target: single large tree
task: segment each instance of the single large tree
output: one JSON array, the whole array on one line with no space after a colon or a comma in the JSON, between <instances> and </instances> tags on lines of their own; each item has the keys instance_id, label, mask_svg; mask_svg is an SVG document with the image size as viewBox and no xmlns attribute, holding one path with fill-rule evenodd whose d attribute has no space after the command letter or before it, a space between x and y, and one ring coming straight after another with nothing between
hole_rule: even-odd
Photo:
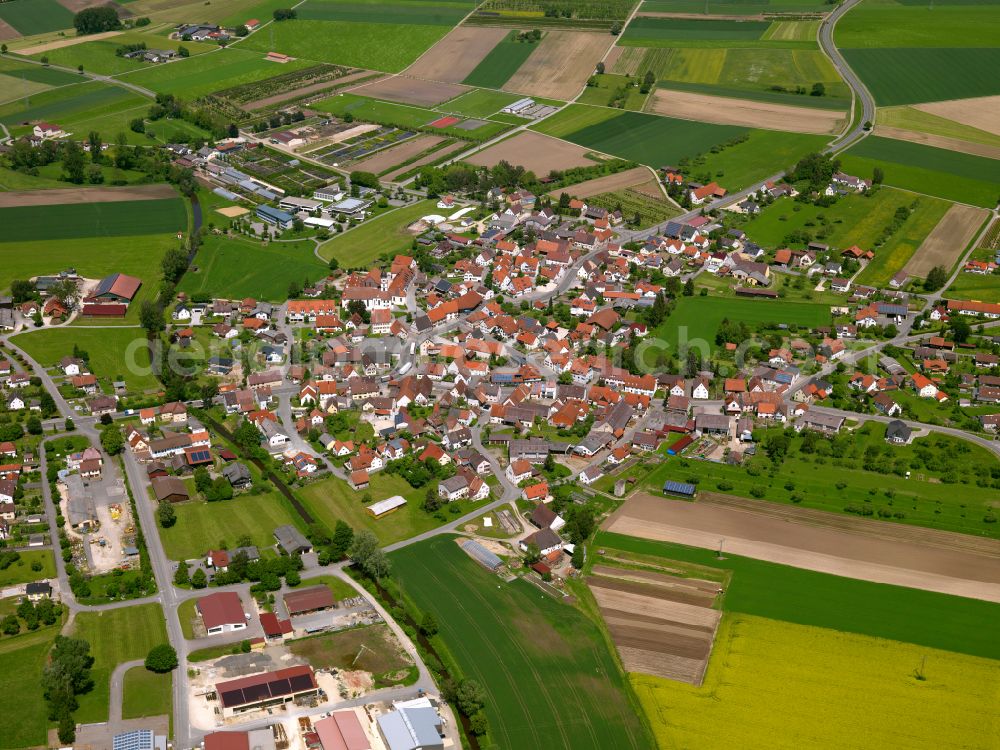
<instances>
[{"instance_id":1,"label":"single large tree","mask_svg":"<svg viewBox=\"0 0 1000 750\"><path fill-rule=\"evenodd\" d=\"M150 671L158 673L166 673L171 671L178 666L178 658L175 650L170 644L159 644L150 650L145 660L145 668Z\"/></svg>"}]
</instances>

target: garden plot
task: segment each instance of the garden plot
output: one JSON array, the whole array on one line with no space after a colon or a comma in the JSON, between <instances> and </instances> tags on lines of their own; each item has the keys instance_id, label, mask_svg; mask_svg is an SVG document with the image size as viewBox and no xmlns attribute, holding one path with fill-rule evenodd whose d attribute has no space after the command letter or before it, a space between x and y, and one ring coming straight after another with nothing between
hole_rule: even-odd
<instances>
[{"instance_id":1,"label":"garden plot","mask_svg":"<svg viewBox=\"0 0 1000 750\"><path fill-rule=\"evenodd\" d=\"M468 92L470 88L459 84L425 80L403 76L394 76L370 83L366 83L350 90L355 93L390 101L421 106L433 106L457 97Z\"/></svg>"},{"instance_id":2,"label":"garden plot","mask_svg":"<svg viewBox=\"0 0 1000 750\"><path fill-rule=\"evenodd\" d=\"M378 126L376 129L332 145L308 152L310 157L332 165L338 165L363 159L377 152L404 142L417 136L417 131L401 129L389 126Z\"/></svg>"},{"instance_id":3,"label":"garden plot","mask_svg":"<svg viewBox=\"0 0 1000 750\"><path fill-rule=\"evenodd\" d=\"M555 99L568 100L579 94L594 71L597 62L601 60L610 45L609 37L604 34L562 30L548 32L523 64L507 81L503 88L507 90Z\"/></svg>"},{"instance_id":4,"label":"garden plot","mask_svg":"<svg viewBox=\"0 0 1000 750\"><path fill-rule=\"evenodd\" d=\"M436 146L445 140L442 136L422 135L406 141L396 146L382 150L375 155L357 162L352 166L356 169L379 174L399 164L406 162L412 158Z\"/></svg>"},{"instance_id":5,"label":"garden plot","mask_svg":"<svg viewBox=\"0 0 1000 750\"><path fill-rule=\"evenodd\" d=\"M433 47L426 52L405 71L408 76L450 83L461 83L493 48L508 35L509 29L471 27L462 25L452 30Z\"/></svg>"},{"instance_id":6,"label":"garden plot","mask_svg":"<svg viewBox=\"0 0 1000 750\"><path fill-rule=\"evenodd\" d=\"M307 194L317 188L322 187L337 179L339 175L331 169L326 169L320 166L297 160L291 156L267 149L237 152L227 157L230 164L237 169L288 192L294 194L302 193Z\"/></svg>"},{"instance_id":7,"label":"garden plot","mask_svg":"<svg viewBox=\"0 0 1000 750\"><path fill-rule=\"evenodd\" d=\"M686 578L649 571L621 569L598 564L587 579L626 670L699 685L703 681L718 624L722 613L712 607L720 587L716 582Z\"/></svg>"}]
</instances>

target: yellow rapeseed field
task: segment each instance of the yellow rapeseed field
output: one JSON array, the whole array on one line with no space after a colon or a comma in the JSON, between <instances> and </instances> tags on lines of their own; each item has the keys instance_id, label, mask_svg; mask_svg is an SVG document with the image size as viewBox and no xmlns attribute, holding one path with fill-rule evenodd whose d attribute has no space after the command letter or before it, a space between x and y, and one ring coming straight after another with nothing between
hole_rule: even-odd
<instances>
[{"instance_id":1,"label":"yellow rapeseed field","mask_svg":"<svg viewBox=\"0 0 1000 750\"><path fill-rule=\"evenodd\" d=\"M875 748L998 750L1000 733L997 708L1000 703L1000 662L865 636L742 615L727 615L721 624L704 685L697 687L639 674L629 675L662 750L713 750L726 748L868 750ZM925 681L915 677L922 664Z\"/></svg>"}]
</instances>

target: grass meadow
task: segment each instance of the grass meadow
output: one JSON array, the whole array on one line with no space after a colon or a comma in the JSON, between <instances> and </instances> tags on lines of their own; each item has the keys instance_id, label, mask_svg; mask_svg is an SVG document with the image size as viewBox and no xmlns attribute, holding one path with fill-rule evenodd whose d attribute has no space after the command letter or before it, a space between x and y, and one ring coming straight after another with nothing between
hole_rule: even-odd
<instances>
[{"instance_id":1,"label":"grass meadow","mask_svg":"<svg viewBox=\"0 0 1000 750\"><path fill-rule=\"evenodd\" d=\"M630 85L638 82L634 79L621 75L606 73L593 76L596 85L592 86L588 85L576 100L578 103L600 106L612 106L612 101L622 87L626 87L623 108L627 110L641 111L649 95L642 94L639 87Z\"/></svg>"},{"instance_id":2,"label":"grass meadow","mask_svg":"<svg viewBox=\"0 0 1000 750\"><path fill-rule=\"evenodd\" d=\"M1000 614L1000 604L984 601L836 576L730 554L719 560L714 550L696 548L598 531L594 546L621 552L639 563L647 557L660 564L667 559L732 571L723 603L725 611L915 644L920 646L993 659L1000 659L1000 644L982 624L996 621Z\"/></svg>"},{"instance_id":3,"label":"grass meadow","mask_svg":"<svg viewBox=\"0 0 1000 750\"><path fill-rule=\"evenodd\" d=\"M16 127L22 122L40 120L56 122L68 130L102 117L106 117L109 112L132 108L140 104L148 110L148 100L121 87L94 82L87 82L51 90L31 97L30 102L20 99L0 106L0 121L11 129L13 133L28 132L29 127Z\"/></svg>"},{"instance_id":4,"label":"grass meadow","mask_svg":"<svg viewBox=\"0 0 1000 750\"><path fill-rule=\"evenodd\" d=\"M51 646L58 631L54 628L46 628L0 642L0 688L5 696L17 698L0 702L0 724L3 747L20 748L46 745L48 728L47 709L40 680Z\"/></svg>"},{"instance_id":5,"label":"grass meadow","mask_svg":"<svg viewBox=\"0 0 1000 750\"><path fill-rule=\"evenodd\" d=\"M755 129L750 131L747 140L724 148L717 152L706 151L691 169L700 172L708 171L719 184L731 190L744 187L789 168L808 153L821 150L829 140L828 136Z\"/></svg>"},{"instance_id":6,"label":"grass meadow","mask_svg":"<svg viewBox=\"0 0 1000 750\"><path fill-rule=\"evenodd\" d=\"M613 109L604 107L597 107L571 103L563 109L531 127L529 129L558 138L565 138L573 133L617 118L621 113Z\"/></svg>"},{"instance_id":7,"label":"grass meadow","mask_svg":"<svg viewBox=\"0 0 1000 750\"><path fill-rule=\"evenodd\" d=\"M238 539L245 535L251 536L252 544L264 549L274 545L273 529L284 524L301 525L301 520L284 497L276 492L259 494L240 494L229 500L208 503L200 500L192 500L174 505L177 516L177 523L170 528L159 530L166 554L172 560L183 560L201 557L210 549L217 549L225 542L227 548L234 548Z\"/></svg>"},{"instance_id":8,"label":"grass meadow","mask_svg":"<svg viewBox=\"0 0 1000 750\"><path fill-rule=\"evenodd\" d=\"M353 490L345 481L332 477L310 484L297 492L311 514L321 523L331 530L335 527L337 520L343 520L356 529L367 529L374 532L384 546L439 527L444 522L420 508L428 488L414 489L401 477L380 472L372 475L368 489L361 492ZM378 519L367 512L364 502L366 493L375 502L397 495L403 496L407 501L406 505ZM453 502L442 512L455 518L471 511L484 503L463 500ZM457 509L457 513L451 514L451 508Z\"/></svg>"},{"instance_id":9,"label":"grass meadow","mask_svg":"<svg viewBox=\"0 0 1000 750\"><path fill-rule=\"evenodd\" d=\"M505 107L521 98L518 95L480 89L469 92L438 106L441 111L451 112L471 117L488 117L498 112Z\"/></svg>"},{"instance_id":10,"label":"grass meadow","mask_svg":"<svg viewBox=\"0 0 1000 750\"><path fill-rule=\"evenodd\" d=\"M165 715L170 715L172 708L172 675L151 672L142 667L135 667L126 671L124 683L123 719L132 719Z\"/></svg>"},{"instance_id":11,"label":"grass meadow","mask_svg":"<svg viewBox=\"0 0 1000 750\"><path fill-rule=\"evenodd\" d=\"M302 284L306 279L313 282L326 275L327 269L314 255L314 243L308 240L297 242L274 242L264 245L259 241L241 237L226 238L209 236L200 247L193 263L197 270L186 273L178 289L196 297L209 295L233 299L252 298L271 301L284 301L287 297L289 286L293 281Z\"/></svg>"},{"instance_id":12,"label":"grass meadow","mask_svg":"<svg viewBox=\"0 0 1000 750\"><path fill-rule=\"evenodd\" d=\"M72 636L89 641L95 662L91 670L95 689L78 697L79 707L74 716L78 723L106 722L108 718L111 673L119 663L137 659L144 659L153 646L168 642L163 611L159 604L152 603L98 612L82 612L76 615Z\"/></svg>"},{"instance_id":13,"label":"grass meadow","mask_svg":"<svg viewBox=\"0 0 1000 750\"><path fill-rule=\"evenodd\" d=\"M0 223L5 227L4 238L6 242L19 242L43 240L58 240L182 232L187 229L188 221L185 205L179 197L168 199L57 204L53 205L7 207L0 209Z\"/></svg>"},{"instance_id":14,"label":"grass meadow","mask_svg":"<svg viewBox=\"0 0 1000 750\"><path fill-rule=\"evenodd\" d=\"M462 82L468 85L479 86L500 89L521 66L538 46L537 42L533 43L517 41L517 31L512 31L505 39L500 41L482 60Z\"/></svg>"},{"instance_id":15,"label":"grass meadow","mask_svg":"<svg viewBox=\"0 0 1000 750\"><path fill-rule=\"evenodd\" d=\"M737 737L740 748L795 749L803 747L905 747L910 749L989 748L992 742L990 723L980 719L991 711L1000 674L1000 665L996 661L859 635L741 615L729 615L720 623L704 684L699 687L645 675L629 675L633 687L652 724L660 747L726 747ZM858 695L866 695L865 711L857 711ZM925 679L915 677L920 669Z\"/></svg>"},{"instance_id":16,"label":"grass meadow","mask_svg":"<svg viewBox=\"0 0 1000 750\"><path fill-rule=\"evenodd\" d=\"M89 353L91 371L100 379L107 381L123 379L131 391L143 391L160 387L159 382L149 366L149 354L144 331L138 327L106 328L73 327L66 327L29 330L14 337L10 340L45 367L54 366L62 357L72 354L74 345Z\"/></svg>"},{"instance_id":17,"label":"grass meadow","mask_svg":"<svg viewBox=\"0 0 1000 750\"><path fill-rule=\"evenodd\" d=\"M949 200L993 209L1000 195L1000 161L899 140L871 136L854 145L840 156L843 170L864 177L871 177L874 167L882 167L886 185L935 196Z\"/></svg>"},{"instance_id":18,"label":"grass meadow","mask_svg":"<svg viewBox=\"0 0 1000 750\"><path fill-rule=\"evenodd\" d=\"M238 45L241 50L256 50L263 53L272 50L308 61L328 62L394 73L403 70L448 32L449 27L438 25L412 25L405 23L358 22L325 20L307 20L300 8L300 19L273 24L262 32L252 35Z\"/></svg>"},{"instance_id":19,"label":"grass meadow","mask_svg":"<svg viewBox=\"0 0 1000 750\"><path fill-rule=\"evenodd\" d=\"M8 2L0 3L0 20L4 21L25 37L47 32L72 28L74 14L56 0L31 0L31 2Z\"/></svg>"},{"instance_id":20,"label":"grass meadow","mask_svg":"<svg viewBox=\"0 0 1000 750\"><path fill-rule=\"evenodd\" d=\"M21 550L20 559L4 569L0 570L0 588L46 579L54 578L56 574L54 557L51 550ZM36 572L31 569L31 565L36 562L41 563L42 569Z\"/></svg>"},{"instance_id":21,"label":"grass meadow","mask_svg":"<svg viewBox=\"0 0 1000 750\"><path fill-rule=\"evenodd\" d=\"M122 45L144 43L151 49L171 49L176 51L180 46L184 46L192 56L218 49L217 45L205 43L189 42L167 39L153 34L131 31L108 38L76 44L33 55L32 59L40 60L45 55L53 65L74 68L82 64L85 70L112 76L130 72L155 65L144 61L128 59L116 55L116 49ZM166 63L172 65L177 63Z\"/></svg>"},{"instance_id":22,"label":"grass meadow","mask_svg":"<svg viewBox=\"0 0 1000 750\"><path fill-rule=\"evenodd\" d=\"M459 548L452 537L438 537L390 554L395 576L405 595L424 611L432 613L441 626L433 640L456 662L462 676L487 686L485 708L492 741L497 748L536 748L551 747L602 750L609 748L648 748L653 744L634 709L621 670L597 626L576 609L558 602L521 579L506 583L477 564Z\"/></svg>"},{"instance_id":23,"label":"grass meadow","mask_svg":"<svg viewBox=\"0 0 1000 750\"><path fill-rule=\"evenodd\" d=\"M414 236L406 228L422 216L437 213L436 202L428 200L406 205L392 210L364 222L360 225L332 238L320 246L319 253L327 260L335 257L343 268L369 268L374 261L384 255L391 256L409 250Z\"/></svg>"}]
</instances>

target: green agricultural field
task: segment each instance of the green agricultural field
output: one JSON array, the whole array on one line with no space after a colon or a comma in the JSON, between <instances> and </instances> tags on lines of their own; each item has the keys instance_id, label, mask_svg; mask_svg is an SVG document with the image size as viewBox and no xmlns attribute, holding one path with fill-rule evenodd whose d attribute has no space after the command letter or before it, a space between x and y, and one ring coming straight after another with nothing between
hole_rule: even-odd
<instances>
[{"instance_id":1,"label":"green agricultural field","mask_svg":"<svg viewBox=\"0 0 1000 750\"><path fill-rule=\"evenodd\" d=\"M722 143L747 132L746 128L701 123L634 112L624 112L611 119L569 133L563 138L579 145L657 168L666 164L675 164L680 160L701 154Z\"/></svg>"},{"instance_id":2,"label":"green agricultural field","mask_svg":"<svg viewBox=\"0 0 1000 750\"><path fill-rule=\"evenodd\" d=\"M437 25L410 25L406 23L390 23L313 20L293 20L274 24L263 31L252 35L238 45L241 50L276 51L309 61L334 63L394 73L403 70L447 33L448 27Z\"/></svg>"},{"instance_id":3,"label":"green agricultural field","mask_svg":"<svg viewBox=\"0 0 1000 750\"><path fill-rule=\"evenodd\" d=\"M731 190L745 187L789 168L808 153L820 151L829 140L828 136L754 129L750 131L747 140L723 148L717 152L705 151L701 157L692 161L689 170L698 174L707 173L721 185Z\"/></svg>"},{"instance_id":4,"label":"green agricultural field","mask_svg":"<svg viewBox=\"0 0 1000 750\"><path fill-rule=\"evenodd\" d=\"M729 0L725 2L702 2L698 0L643 0L640 10L644 12L727 15L755 15L763 13L774 14L825 13L830 11L829 5L819 3L814 0L779 0L773 3L768 0Z\"/></svg>"},{"instance_id":5,"label":"green agricultural field","mask_svg":"<svg viewBox=\"0 0 1000 750\"><path fill-rule=\"evenodd\" d=\"M882 246L877 251L875 256L855 279L856 283L886 288L892 276L903 268L925 239L936 226L951 205L945 201L921 195L916 201L916 208L900 229Z\"/></svg>"},{"instance_id":6,"label":"green agricultural field","mask_svg":"<svg viewBox=\"0 0 1000 750\"><path fill-rule=\"evenodd\" d=\"M662 86L718 95L750 98L794 105L827 108L847 108L850 103L850 91L828 59L817 49L795 49L697 48L657 49L649 49L639 67L640 73L652 70ZM824 97L816 97L794 93L800 89L809 92L814 83L822 83L827 91ZM781 86L785 91L774 89Z\"/></svg>"},{"instance_id":7,"label":"green agricultural field","mask_svg":"<svg viewBox=\"0 0 1000 750\"><path fill-rule=\"evenodd\" d=\"M40 60L44 55L52 64L72 68L83 64L85 71L113 75L136 71L154 65L139 59L128 59L115 54L118 47L131 44L145 43L149 49L171 49L176 51L180 46L186 47L191 55L195 55L218 49L214 44L178 41L164 38L150 33L128 32L113 37L73 45L33 55L32 59ZM177 64L179 60L166 65Z\"/></svg>"},{"instance_id":8,"label":"green agricultural field","mask_svg":"<svg viewBox=\"0 0 1000 750\"><path fill-rule=\"evenodd\" d=\"M864 177L871 177L875 167L882 167L885 177L885 184L954 201L990 208L995 206L1000 195L1000 161L899 140L871 136L861 141L840 155L843 170Z\"/></svg>"},{"instance_id":9,"label":"green agricultural field","mask_svg":"<svg viewBox=\"0 0 1000 750\"><path fill-rule=\"evenodd\" d=\"M898 107L878 108L876 115L876 134L881 126L896 128L961 140L971 143L1000 147L1000 136L962 123L908 106L896 106Z\"/></svg>"},{"instance_id":10,"label":"green agricultural field","mask_svg":"<svg viewBox=\"0 0 1000 750\"><path fill-rule=\"evenodd\" d=\"M895 2L878 0L859 4L839 21L835 30L835 42L840 49L861 48L979 48L1000 47L1000 7L994 2L979 2L975 0L955 3Z\"/></svg>"},{"instance_id":11,"label":"green agricultural field","mask_svg":"<svg viewBox=\"0 0 1000 750\"><path fill-rule=\"evenodd\" d=\"M789 21L773 21L761 38L767 40L796 41L812 41L816 39L822 22L818 20L791 20Z\"/></svg>"},{"instance_id":12,"label":"green agricultural field","mask_svg":"<svg viewBox=\"0 0 1000 750\"><path fill-rule=\"evenodd\" d=\"M589 106L571 103L568 106L537 124L530 126L530 129L548 135L559 138L565 138L570 134L617 118L621 113L611 108Z\"/></svg>"},{"instance_id":13,"label":"green agricultural field","mask_svg":"<svg viewBox=\"0 0 1000 750\"><path fill-rule=\"evenodd\" d=\"M521 98L517 95L480 89L469 92L438 106L439 111L453 113L470 117L488 117L498 112L505 107Z\"/></svg>"},{"instance_id":14,"label":"green agricultural field","mask_svg":"<svg viewBox=\"0 0 1000 750\"><path fill-rule=\"evenodd\" d=\"M262 494L240 494L229 500L208 503L200 500L192 500L174 505L178 519L173 527L159 530L166 554L172 560L183 560L203 557L208 550L219 548L225 541L227 547L235 547L237 540L246 535L251 537L253 544L263 549L274 545L273 531L276 527L289 524L302 526L301 520L287 500L275 491Z\"/></svg>"},{"instance_id":15,"label":"green agricultural field","mask_svg":"<svg viewBox=\"0 0 1000 750\"><path fill-rule=\"evenodd\" d=\"M119 663L144 658L153 646L168 642L162 607L154 603L98 612L81 612L76 617L71 636L89 641L95 661L91 671L95 687L91 692L79 696L79 708L73 716L80 723L107 722L110 696L110 678L114 669Z\"/></svg>"},{"instance_id":16,"label":"green agricultural field","mask_svg":"<svg viewBox=\"0 0 1000 750\"><path fill-rule=\"evenodd\" d=\"M872 248L898 208L910 206L919 198L911 193L883 187L870 195L854 194L844 196L831 206L823 207L791 200L777 200L742 227L751 239L766 247L805 247L805 242L787 242L789 233L808 232L814 240L823 242L839 250L855 245L868 249ZM939 203L943 206L941 216L947 208L947 203L926 198L928 203Z\"/></svg>"},{"instance_id":17,"label":"green agricultural field","mask_svg":"<svg viewBox=\"0 0 1000 750\"><path fill-rule=\"evenodd\" d=\"M368 489L360 493L354 490L344 481L333 477L308 485L297 492L308 510L317 520L331 530L338 520L344 520L356 530L367 529L375 533L383 545L400 541L433 529L445 523L421 508L427 488L414 489L401 477L380 472L372 475ZM365 494L370 495L372 503L398 494L408 500L406 505L378 519L367 512L363 499ZM454 519L482 505L484 501L473 503L463 500L451 503L442 512L448 518ZM451 513L452 508L457 509L458 513Z\"/></svg>"},{"instance_id":18,"label":"green agricultural field","mask_svg":"<svg viewBox=\"0 0 1000 750\"><path fill-rule=\"evenodd\" d=\"M911 445L889 447L884 441L885 425L871 422L858 430L821 443L814 454L801 451L802 439L797 436L791 440L787 456L772 476L770 460L759 454L743 466L730 466L680 457L669 457L647 477L647 485L652 492L660 489L666 479L698 479L702 491L721 492L751 498L762 493L764 500L838 513L867 514L891 522L990 537L1000 538L996 522L988 522L997 493L990 473L998 462L986 449L960 439L937 434L915 439ZM905 484L895 480L907 471L913 472ZM753 469L765 471L755 477Z\"/></svg>"},{"instance_id":19,"label":"green agricultural field","mask_svg":"<svg viewBox=\"0 0 1000 750\"><path fill-rule=\"evenodd\" d=\"M943 100L987 96L1000 94L1000 79L992 73L1000 67L1000 48L974 49L886 49L842 49L847 61L869 89L880 107Z\"/></svg>"},{"instance_id":20,"label":"green agricultural field","mask_svg":"<svg viewBox=\"0 0 1000 750\"><path fill-rule=\"evenodd\" d=\"M62 29L69 29L73 27L73 20L74 14L56 0L15 0L11 2L0 3L0 20L4 21L11 26L22 35L29 36Z\"/></svg>"},{"instance_id":21,"label":"green agricultural field","mask_svg":"<svg viewBox=\"0 0 1000 750\"><path fill-rule=\"evenodd\" d=\"M309 240L297 242L273 242L265 246L258 241L240 237L209 237L200 247L193 264L198 269L185 274L178 289L196 297L207 296L241 299L246 297L277 302L287 300L289 285L294 282L301 284L307 279L313 282L326 275L327 269L314 255L315 244Z\"/></svg>"},{"instance_id":22,"label":"green agricultural field","mask_svg":"<svg viewBox=\"0 0 1000 750\"><path fill-rule=\"evenodd\" d=\"M631 675L630 680L651 722L661 747L725 747L738 736L741 748L795 749L805 747L851 747L862 737L866 746L938 750L942 748L989 748L993 739L988 722L984 727L979 717L991 711L996 686L1000 680L1000 665L996 661L846 633L736 614L722 619L704 682L700 687L644 675ZM856 697L860 694L872 696L871 711L857 712ZM922 680L914 675L922 669Z\"/></svg>"},{"instance_id":23,"label":"green agricultural field","mask_svg":"<svg viewBox=\"0 0 1000 750\"><path fill-rule=\"evenodd\" d=\"M492 741L496 747L515 748L649 748L653 743L636 713L618 665L597 626L573 607L561 603L520 579L507 584L484 569L465 554L451 537L438 537L390 554L394 573L406 595L421 610L433 613L441 627L436 639L453 658L464 677L487 686L485 707Z\"/></svg>"},{"instance_id":24,"label":"green agricultural field","mask_svg":"<svg viewBox=\"0 0 1000 750\"><path fill-rule=\"evenodd\" d=\"M710 46L715 42L729 47L729 42L750 45L762 37L772 24L768 21L756 21L672 18L638 16L629 23L620 39L620 44L627 46L651 47ZM775 42L776 46L786 42Z\"/></svg>"},{"instance_id":25,"label":"green agricultural field","mask_svg":"<svg viewBox=\"0 0 1000 750\"><path fill-rule=\"evenodd\" d=\"M0 208L0 224L5 225L4 239L8 242L23 242L41 240L60 240L99 237L129 236L186 231L188 224L186 209L180 197L170 199L81 203L35 206L24 206Z\"/></svg>"},{"instance_id":26,"label":"green agricultural field","mask_svg":"<svg viewBox=\"0 0 1000 750\"><path fill-rule=\"evenodd\" d=\"M344 2L340 0L308 0L297 9L298 17L305 20L340 21L363 23L388 23L393 24L402 22L416 26L443 26L452 27L462 20L474 6L469 2L428 2L424 0L417 2Z\"/></svg>"},{"instance_id":27,"label":"green agricultural field","mask_svg":"<svg viewBox=\"0 0 1000 750\"><path fill-rule=\"evenodd\" d=\"M33 330L19 334L11 339L12 343L21 348L45 367L54 366L62 357L72 354L74 345L89 353L91 370L98 378L109 382L123 378L130 390L139 392L159 388L160 384L149 365L149 354L144 331L137 327L112 329L106 328L64 327Z\"/></svg>"},{"instance_id":28,"label":"green agricultural field","mask_svg":"<svg viewBox=\"0 0 1000 750\"><path fill-rule=\"evenodd\" d=\"M27 550L19 552L21 558L4 569L0 569L0 588L3 588L16 585L55 577L55 564L53 553L49 550ZM41 563L42 567L41 571L32 571L31 566L36 562Z\"/></svg>"},{"instance_id":29,"label":"green agricultural field","mask_svg":"<svg viewBox=\"0 0 1000 750\"><path fill-rule=\"evenodd\" d=\"M518 41L517 36L518 32L512 31L505 39L500 41L482 60L465 79L462 83L475 86L483 86L489 88L501 88L520 67L537 47L539 43L531 43L524 41Z\"/></svg>"},{"instance_id":30,"label":"green agricultural field","mask_svg":"<svg viewBox=\"0 0 1000 750\"><path fill-rule=\"evenodd\" d=\"M698 341L704 341L711 351L715 349L715 336L723 319L744 321L749 325L777 323L781 322L810 329L831 323L829 307L822 304L740 298L725 299L700 297L679 297L674 310L664 323L652 331L650 338L665 342L667 352L676 356L680 344Z\"/></svg>"},{"instance_id":31,"label":"green agricultural field","mask_svg":"<svg viewBox=\"0 0 1000 750\"><path fill-rule=\"evenodd\" d=\"M46 745L48 728L47 709L41 685L41 675L47 661L48 654L57 632L54 628L47 628L0 642L0 687L6 696L16 696L17 700L0 701L0 724L3 728L2 741L3 747L18 748L42 746Z\"/></svg>"},{"instance_id":32,"label":"green agricultural field","mask_svg":"<svg viewBox=\"0 0 1000 750\"><path fill-rule=\"evenodd\" d=\"M599 106L615 106L619 102L623 103L622 109L637 111L641 111L649 95L641 93L638 79L607 73L592 76L595 85L586 87L576 101L581 104L587 104Z\"/></svg>"},{"instance_id":33,"label":"green agricultural field","mask_svg":"<svg viewBox=\"0 0 1000 750\"><path fill-rule=\"evenodd\" d=\"M436 212L435 201L423 201L395 209L365 222L360 225L337 236L320 246L319 253L327 260L335 257L343 268L369 268L379 257L386 256L390 258L398 253L408 251L414 237L406 228L420 217Z\"/></svg>"},{"instance_id":34,"label":"green agricultural field","mask_svg":"<svg viewBox=\"0 0 1000 750\"><path fill-rule=\"evenodd\" d=\"M729 554L720 560L714 551L598 531L593 548L612 549L640 561L649 556L658 564L672 560L733 571L722 606L727 612L740 613L809 626L826 628L993 659L1000 659L1000 645L983 624L1000 618L1000 604L984 601L836 576Z\"/></svg>"},{"instance_id":35,"label":"green agricultural field","mask_svg":"<svg viewBox=\"0 0 1000 750\"><path fill-rule=\"evenodd\" d=\"M142 667L135 667L126 671L124 683L123 719L132 719L165 715L170 715L172 708L172 675L151 672Z\"/></svg>"},{"instance_id":36,"label":"green agricultural field","mask_svg":"<svg viewBox=\"0 0 1000 750\"><path fill-rule=\"evenodd\" d=\"M140 105L145 109L133 117L142 115L150 102L146 99L121 87L93 82L58 88L32 97L30 103L23 100L12 101L0 107L0 122L8 126L14 134L30 131L30 127L17 127L20 123L41 120L56 122L65 128L71 129L99 117L105 117L107 112L133 108Z\"/></svg>"},{"instance_id":37,"label":"green agricultural field","mask_svg":"<svg viewBox=\"0 0 1000 750\"><path fill-rule=\"evenodd\" d=\"M189 100L221 90L287 73L308 66L309 61L297 60L281 64L266 61L262 53L254 52L246 43L214 52L156 66L147 67L141 70L121 76L122 80L148 88L159 93L171 93Z\"/></svg>"}]
</instances>

